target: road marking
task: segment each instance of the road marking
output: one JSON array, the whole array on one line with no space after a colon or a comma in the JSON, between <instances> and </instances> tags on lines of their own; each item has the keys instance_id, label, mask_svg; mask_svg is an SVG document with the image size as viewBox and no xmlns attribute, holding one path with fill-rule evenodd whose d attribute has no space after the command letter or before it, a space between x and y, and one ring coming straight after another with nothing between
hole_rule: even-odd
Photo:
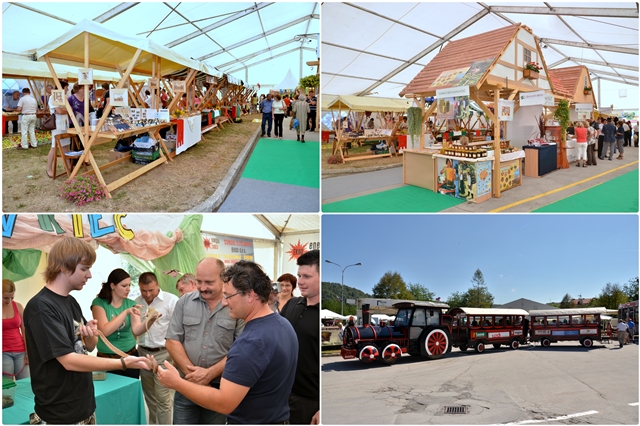
<instances>
[{"instance_id":1,"label":"road marking","mask_svg":"<svg viewBox=\"0 0 640 426\"><path fill-rule=\"evenodd\" d=\"M592 411L594 410L585 412L567 415L554 418L545 419L541 420L528 420L519 422L511 423L507 423L507 425L517 425L530 424L548 422L563 420L567 419L572 418L590 415L599 413L596 411Z\"/></svg>"},{"instance_id":2,"label":"road marking","mask_svg":"<svg viewBox=\"0 0 640 426\"><path fill-rule=\"evenodd\" d=\"M634 162L617 167L613 169L596 175L553 190L534 196L491 210L490 212L500 212L525 203L559 192L592 180L606 175L611 173L625 168L638 163L638 161L632 161Z\"/></svg>"},{"instance_id":3,"label":"road marking","mask_svg":"<svg viewBox=\"0 0 640 426\"><path fill-rule=\"evenodd\" d=\"M640 403L638 402L634 403L630 403L629 405L632 406L636 406L640 405Z\"/></svg>"}]
</instances>

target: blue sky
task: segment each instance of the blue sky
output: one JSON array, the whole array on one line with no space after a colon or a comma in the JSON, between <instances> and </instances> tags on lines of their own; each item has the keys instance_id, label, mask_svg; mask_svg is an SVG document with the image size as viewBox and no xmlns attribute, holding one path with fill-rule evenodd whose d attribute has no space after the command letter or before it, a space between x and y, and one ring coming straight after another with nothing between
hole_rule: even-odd
<instances>
[{"instance_id":1,"label":"blue sky","mask_svg":"<svg viewBox=\"0 0 640 426\"><path fill-rule=\"evenodd\" d=\"M465 292L472 285L470 281L477 268L482 270L487 287L494 296L494 303L503 304L523 297L543 303L560 300L567 292L573 297L596 297L607 282L625 284L629 278L638 276L638 215L549 215L522 214L518 215L322 215L322 281L341 283L341 271L337 266L325 263L326 259L344 266L361 262L363 266L352 266L345 271L344 284L370 293L384 273L391 270L399 272L407 283L420 283L445 300L455 291Z\"/></svg>"}]
</instances>

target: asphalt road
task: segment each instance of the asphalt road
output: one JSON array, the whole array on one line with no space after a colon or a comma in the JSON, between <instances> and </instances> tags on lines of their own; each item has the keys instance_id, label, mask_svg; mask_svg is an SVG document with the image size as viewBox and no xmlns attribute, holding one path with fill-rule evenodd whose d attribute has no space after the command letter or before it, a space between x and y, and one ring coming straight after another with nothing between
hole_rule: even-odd
<instances>
[{"instance_id":1,"label":"asphalt road","mask_svg":"<svg viewBox=\"0 0 640 426\"><path fill-rule=\"evenodd\" d=\"M504 347L496 350L489 346L483 354L476 354L472 349L464 353L456 349L441 359L430 361L404 354L394 366L385 366L378 362L366 365L357 360L343 360L340 356L322 357L322 423L347 425L356 424L539 424L639 424L639 369L639 345L628 345L619 350L617 342L603 345L595 341L592 349L582 348L578 342L554 343L549 349L538 346L524 346L514 351ZM444 406L461 406L468 405L468 414L444 414Z\"/></svg>"}]
</instances>

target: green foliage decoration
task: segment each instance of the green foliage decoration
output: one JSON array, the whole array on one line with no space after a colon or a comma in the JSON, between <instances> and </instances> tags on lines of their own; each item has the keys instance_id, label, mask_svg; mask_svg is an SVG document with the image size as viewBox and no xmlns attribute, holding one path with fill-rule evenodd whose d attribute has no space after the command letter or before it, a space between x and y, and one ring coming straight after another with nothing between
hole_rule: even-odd
<instances>
[{"instance_id":1,"label":"green foliage decoration","mask_svg":"<svg viewBox=\"0 0 640 426\"><path fill-rule=\"evenodd\" d=\"M566 100L561 100L558 102L558 106L554 114L554 118L558 121L562 129L562 134L564 135L571 121L570 119L570 115L569 102Z\"/></svg>"},{"instance_id":2,"label":"green foliage decoration","mask_svg":"<svg viewBox=\"0 0 640 426\"><path fill-rule=\"evenodd\" d=\"M299 82L300 87L304 89L309 88L316 88L318 87L320 82L320 78L318 74L315 74L307 76L301 78Z\"/></svg>"},{"instance_id":3,"label":"green foliage decoration","mask_svg":"<svg viewBox=\"0 0 640 426\"><path fill-rule=\"evenodd\" d=\"M422 132L422 124L423 126L422 117L423 113L422 108L418 107L411 107L407 109L407 118L408 132L410 136L411 134L412 141L415 141L415 137L420 135Z\"/></svg>"}]
</instances>

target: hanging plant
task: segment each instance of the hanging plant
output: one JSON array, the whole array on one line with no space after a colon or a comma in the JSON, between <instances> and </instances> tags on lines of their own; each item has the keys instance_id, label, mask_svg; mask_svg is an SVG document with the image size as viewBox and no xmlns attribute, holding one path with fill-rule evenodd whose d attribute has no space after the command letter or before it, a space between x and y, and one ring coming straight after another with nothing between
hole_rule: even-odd
<instances>
[{"instance_id":1,"label":"hanging plant","mask_svg":"<svg viewBox=\"0 0 640 426\"><path fill-rule=\"evenodd\" d=\"M560 100L558 103L558 107L554 113L554 117L559 123L562 129L562 134L565 134L566 130L569 126L571 121L570 119L570 115L569 102L566 100Z\"/></svg>"},{"instance_id":2,"label":"hanging plant","mask_svg":"<svg viewBox=\"0 0 640 426\"><path fill-rule=\"evenodd\" d=\"M418 107L411 107L407 109L407 118L408 132L412 139L412 144L414 144L416 136L420 137L419 136L422 132L422 116L423 112L422 108Z\"/></svg>"}]
</instances>

